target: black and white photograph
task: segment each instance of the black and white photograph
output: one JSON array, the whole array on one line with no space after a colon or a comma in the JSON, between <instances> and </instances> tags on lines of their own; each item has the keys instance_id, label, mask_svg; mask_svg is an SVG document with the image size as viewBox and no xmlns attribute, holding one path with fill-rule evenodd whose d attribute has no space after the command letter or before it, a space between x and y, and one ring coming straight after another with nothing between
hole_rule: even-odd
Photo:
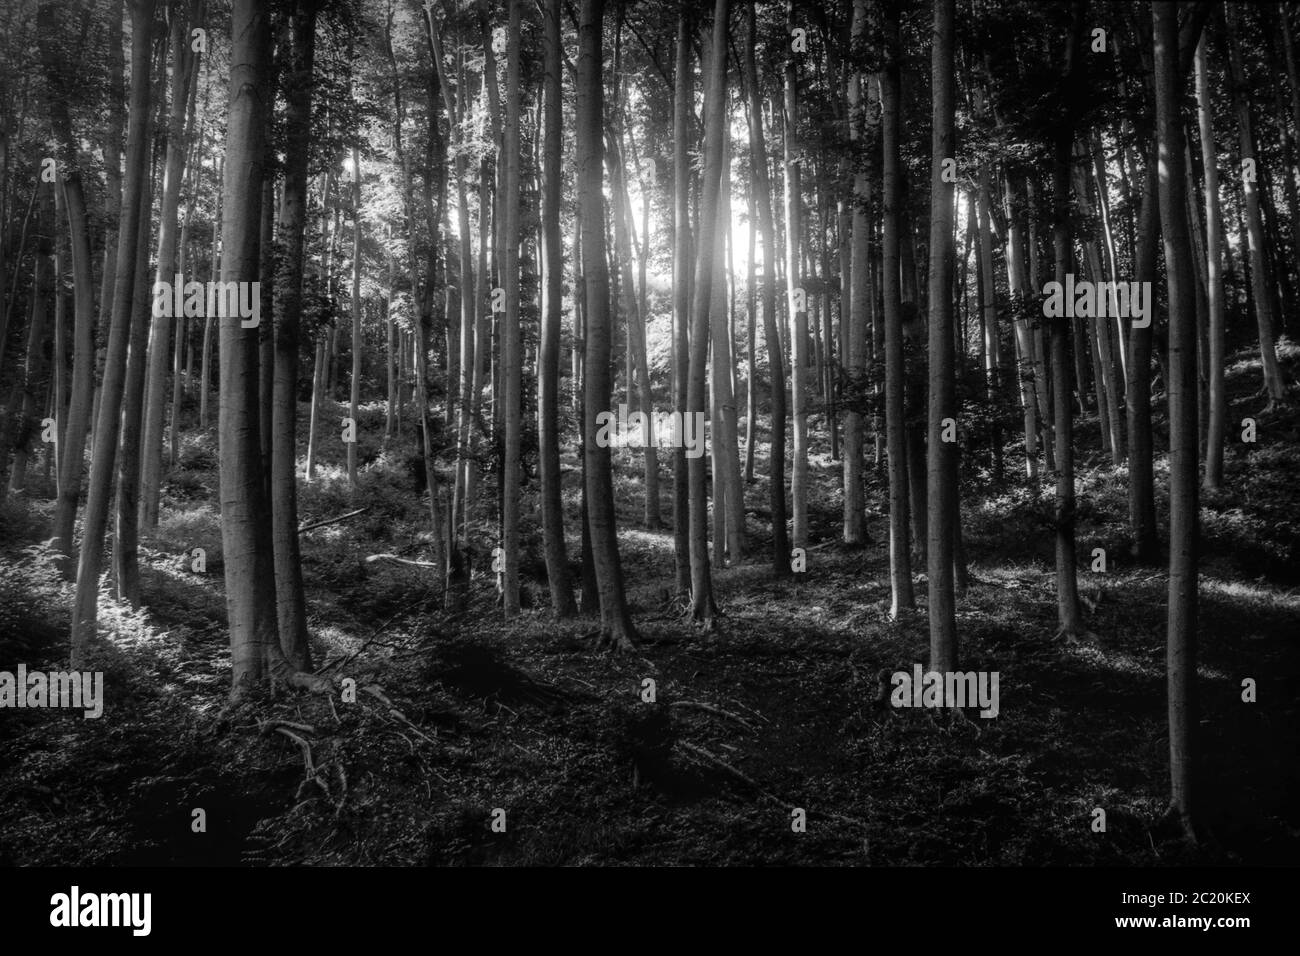
<instances>
[{"instance_id":1,"label":"black and white photograph","mask_svg":"<svg viewBox=\"0 0 1300 956\"><path fill-rule=\"evenodd\" d=\"M871 912L924 921L934 900L980 879L985 920L1054 920L1053 938L1178 939L1192 931L1228 947L1271 925L1266 886L1300 861L1300 118L1300 2L1137 0L0 0L0 924L106 942L170 937L188 887L211 915L311 873L312 896L416 886L484 886L463 869L637 870L690 901L697 869L727 896L741 871L834 870L817 880L896 896ZM413 894L392 925L423 919Z\"/></svg>"}]
</instances>

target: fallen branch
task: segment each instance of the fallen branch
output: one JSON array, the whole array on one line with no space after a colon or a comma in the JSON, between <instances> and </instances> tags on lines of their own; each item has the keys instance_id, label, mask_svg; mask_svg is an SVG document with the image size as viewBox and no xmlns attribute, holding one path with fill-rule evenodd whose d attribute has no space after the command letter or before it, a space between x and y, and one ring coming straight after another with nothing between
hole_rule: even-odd
<instances>
[{"instance_id":1,"label":"fallen branch","mask_svg":"<svg viewBox=\"0 0 1300 956\"><path fill-rule=\"evenodd\" d=\"M683 707L697 709L733 720L749 730L753 731L753 726L741 716L707 703L693 700L671 701L668 706L673 707Z\"/></svg>"},{"instance_id":2,"label":"fallen branch","mask_svg":"<svg viewBox=\"0 0 1300 956\"><path fill-rule=\"evenodd\" d=\"M704 761L729 773L749 786L763 798L783 807L797 806L795 802L784 799L764 788L751 778L725 761L706 750L686 741L678 740L676 744ZM852 824L867 827L866 821L831 811L809 811L809 813Z\"/></svg>"},{"instance_id":3,"label":"fallen branch","mask_svg":"<svg viewBox=\"0 0 1300 956\"><path fill-rule=\"evenodd\" d=\"M383 553L368 556L364 559L366 563L373 563L380 560L386 560L403 565L426 568L435 568L439 566L433 562L402 558L394 554Z\"/></svg>"},{"instance_id":4,"label":"fallen branch","mask_svg":"<svg viewBox=\"0 0 1300 956\"><path fill-rule=\"evenodd\" d=\"M297 533L300 535L308 531L342 522L370 511L370 507L368 506L339 516L305 525L298 528Z\"/></svg>"}]
</instances>

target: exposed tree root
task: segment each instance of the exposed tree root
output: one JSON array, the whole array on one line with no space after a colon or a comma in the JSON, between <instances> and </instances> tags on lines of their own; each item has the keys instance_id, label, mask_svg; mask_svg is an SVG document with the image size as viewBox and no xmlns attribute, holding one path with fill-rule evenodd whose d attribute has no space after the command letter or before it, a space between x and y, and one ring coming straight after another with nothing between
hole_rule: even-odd
<instances>
[{"instance_id":1,"label":"exposed tree root","mask_svg":"<svg viewBox=\"0 0 1300 956\"><path fill-rule=\"evenodd\" d=\"M606 651L613 654L631 654L637 652L637 646L634 640L621 629L599 632L595 639L595 649L602 651Z\"/></svg>"},{"instance_id":2,"label":"exposed tree root","mask_svg":"<svg viewBox=\"0 0 1300 956\"><path fill-rule=\"evenodd\" d=\"M389 714L405 725L420 738L431 744L437 745L437 741L426 734L413 722L394 706L378 686L374 685L367 685L361 688L386 706Z\"/></svg>"}]
</instances>

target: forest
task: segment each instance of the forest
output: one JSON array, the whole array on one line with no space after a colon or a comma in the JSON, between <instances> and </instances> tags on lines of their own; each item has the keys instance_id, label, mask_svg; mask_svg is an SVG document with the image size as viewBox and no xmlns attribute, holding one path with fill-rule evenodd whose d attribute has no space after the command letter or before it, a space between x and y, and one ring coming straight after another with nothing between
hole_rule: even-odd
<instances>
[{"instance_id":1,"label":"forest","mask_svg":"<svg viewBox=\"0 0 1300 956\"><path fill-rule=\"evenodd\" d=\"M1292 863L1300 851L1300 345L1300 3L1184 0L0 0L0 864L12 866L1218 866Z\"/></svg>"}]
</instances>

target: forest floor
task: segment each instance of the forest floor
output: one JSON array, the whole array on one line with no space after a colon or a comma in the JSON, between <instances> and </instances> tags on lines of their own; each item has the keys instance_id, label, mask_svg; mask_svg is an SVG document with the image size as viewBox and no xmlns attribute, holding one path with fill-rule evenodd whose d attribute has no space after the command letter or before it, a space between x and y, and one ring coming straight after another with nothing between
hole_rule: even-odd
<instances>
[{"instance_id":1,"label":"forest floor","mask_svg":"<svg viewBox=\"0 0 1300 956\"><path fill-rule=\"evenodd\" d=\"M1096 419L1080 420L1078 560L1089 640L1066 644L1056 634L1050 483L1031 494L1008 443L1005 481L966 473L961 498L972 582L957 608L963 668L1000 673L1000 711L995 720L889 707L880 700L881 675L928 659L923 563L918 563L918 610L890 622L883 478L869 476L870 544L854 549L840 544L839 469L824 452L814 457L807 572L797 580L772 577L765 509L750 510L752 559L713 575L723 617L715 634L696 630L673 597L672 532L643 530L640 460L616 454L621 555L641 646L619 657L593 651L593 620L552 621L548 604L535 507L525 506L525 613L506 624L496 604L488 525L480 525L469 610L450 617L431 610L426 569L363 559L380 552L427 557L427 518L408 465L414 442L381 455L382 405L363 414L360 489L348 492L338 431L324 437L317 479L300 490L303 524L369 506L367 514L301 536L315 657L325 675L356 680L356 702L302 692L227 706L229 675L213 433L188 435L164 490L163 522L141 550L145 608L135 611L102 599L96 668L105 672L106 704L101 720L59 711L8 710L0 714L0 864L188 865L257 864L1069 864L1292 863L1300 847L1300 497L1300 429L1293 404L1260 415L1258 363L1244 356L1230 369L1231 423L1258 416L1255 445L1231 428L1224 489L1203 496L1198 699L1202 842L1190 847L1161 819L1169 788L1164 667L1166 572L1127 559L1126 474L1099 453ZM29 495L0 509L0 668L62 669L72 591L54 572L46 544L51 506L35 473ZM577 563L578 464L569 451L565 476L570 560ZM1160 527L1166 528L1165 461L1156 460ZM765 460L746 499L766 508ZM1284 375L1295 383L1300 349L1285 348ZM206 574L191 571L193 547L207 549ZM1088 571L1095 547L1106 549L1108 571ZM1257 681L1258 703L1241 701L1245 677ZM792 832L793 808L807 811L806 833ZM670 516L670 470L664 465L664 516ZM505 833L490 828L495 808L506 810ZM655 680L656 703L642 702L644 679ZM1093 832L1096 807L1106 810L1106 832Z\"/></svg>"}]
</instances>

